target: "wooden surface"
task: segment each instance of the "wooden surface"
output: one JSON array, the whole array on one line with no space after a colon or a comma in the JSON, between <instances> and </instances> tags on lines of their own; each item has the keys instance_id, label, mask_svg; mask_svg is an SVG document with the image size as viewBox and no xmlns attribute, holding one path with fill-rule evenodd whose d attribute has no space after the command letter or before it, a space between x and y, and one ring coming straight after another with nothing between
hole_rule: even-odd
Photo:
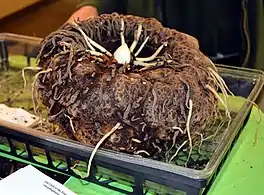
<instances>
[{"instance_id":1,"label":"wooden surface","mask_svg":"<svg viewBox=\"0 0 264 195\"><path fill-rule=\"evenodd\" d=\"M12 0L6 1L2 0L1 2L0 0L0 19L14 13L15 12L19 11L24 8L41 1L42 0L19 0L15 2Z\"/></svg>"},{"instance_id":2,"label":"wooden surface","mask_svg":"<svg viewBox=\"0 0 264 195\"><path fill-rule=\"evenodd\" d=\"M40 2L18 12L12 15L0 20L1 25L0 26L0 32L7 32L25 35L40 37L44 37L61 26L76 9L77 4L78 0L41 0ZM17 0L20 1L22 0ZM0 5L1 7L1 2Z\"/></svg>"}]
</instances>

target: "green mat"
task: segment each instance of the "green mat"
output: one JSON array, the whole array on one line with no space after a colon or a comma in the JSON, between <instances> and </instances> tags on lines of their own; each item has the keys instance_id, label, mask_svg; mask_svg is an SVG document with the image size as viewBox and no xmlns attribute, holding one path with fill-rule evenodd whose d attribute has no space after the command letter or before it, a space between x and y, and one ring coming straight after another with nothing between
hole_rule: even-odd
<instances>
[{"instance_id":1,"label":"green mat","mask_svg":"<svg viewBox=\"0 0 264 195\"><path fill-rule=\"evenodd\" d=\"M264 195L264 185L262 177L264 174L264 157L263 153L264 147L264 115L262 112L261 115L262 121L258 125L259 118L259 114L256 108L253 108L250 117L237 142L228 157L221 171L217 177L210 190L208 194L211 195Z\"/></svg>"}]
</instances>

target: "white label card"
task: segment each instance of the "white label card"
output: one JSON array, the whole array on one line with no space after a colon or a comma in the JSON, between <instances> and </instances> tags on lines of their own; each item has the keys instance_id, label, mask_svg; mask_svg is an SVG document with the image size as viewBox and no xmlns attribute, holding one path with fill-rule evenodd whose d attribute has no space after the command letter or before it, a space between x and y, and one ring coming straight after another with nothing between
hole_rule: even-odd
<instances>
[{"instance_id":1,"label":"white label card","mask_svg":"<svg viewBox=\"0 0 264 195\"><path fill-rule=\"evenodd\" d=\"M15 108L9 107L4 104L0 104L0 119L9 122L14 123L18 125L21 125L25 127L29 127L37 123L39 119L39 117L35 116L23 109L19 108Z\"/></svg>"},{"instance_id":2,"label":"white label card","mask_svg":"<svg viewBox=\"0 0 264 195\"><path fill-rule=\"evenodd\" d=\"M38 170L32 166L30 165L20 169L7 177L1 180L0 181L0 194L7 195L62 195L77 195L64 186L58 182L52 179Z\"/></svg>"}]
</instances>

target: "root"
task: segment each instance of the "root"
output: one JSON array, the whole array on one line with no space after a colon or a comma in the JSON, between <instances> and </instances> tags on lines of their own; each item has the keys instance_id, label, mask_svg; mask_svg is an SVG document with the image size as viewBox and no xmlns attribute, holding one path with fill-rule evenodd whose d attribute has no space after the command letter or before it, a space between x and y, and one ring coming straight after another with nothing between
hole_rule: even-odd
<instances>
[{"instance_id":1,"label":"root","mask_svg":"<svg viewBox=\"0 0 264 195\"><path fill-rule=\"evenodd\" d=\"M42 70L42 68L38 67L26 67L22 69L22 76L24 83L24 91L26 88L27 82L25 76L25 70Z\"/></svg>"},{"instance_id":2,"label":"root","mask_svg":"<svg viewBox=\"0 0 264 195\"><path fill-rule=\"evenodd\" d=\"M86 168L86 166L81 164L76 164L70 168L74 173L78 175L83 179L85 178L85 174L84 174L80 171L77 169L75 168L77 167L81 167Z\"/></svg>"},{"instance_id":3,"label":"root","mask_svg":"<svg viewBox=\"0 0 264 195\"><path fill-rule=\"evenodd\" d=\"M136 155L143 153L149 156L151 155L146 151L144 150L139 150L133 153Z\"/></svg>"},{"instance_id":4,"label":"root","mask_svg":"<svg viewBox=\"0 0 264 195\"><path fill-rule=\"evenodd\" d=\"M201 139L198 150L198 153L201 154L201 149L203 142L210 139L214 137L214 135L211 135L205 138L203 138L203 134L196 132L195 133L195 134L200 136Z\"/></svg>"},{"instance_id":5,"label":"root","mask_svg":"<svg viewBox=\"0 0 264 195\"><path fill-rule=\"evenodd\" d=\"M82 29L76 22L72 22L71 24L76 27L76 28L82 35L87 45L90 50L95 51L94 47L92 46L88 38L88 37Z\"/></svg>"},{"instance_id":6,"label":"root","mask_svg":"<svg viewBox=\"0 0 264 195\"><path fill-rule=\"evenodd\" d=\"M156 51L152 56L144 58L136 58L137 61L147 62L152 61L157 57L163 48L167 46L168 43L166 42L162 44Z\"/></svg>"},{"instance_id":7,"label":"root","mask_svg":"<svg viewBox=\"0 0 264 195\"><path fill-rule=\"evenodd\" d=\"M185 165L187 168L187 164L190 158L192 151L193 148L192 144L192 140L190 130L190 123L192 114L193 104L192 100L190 98L189 103L189 111L186 124L186 128L188 136L189 141L189 145L190 149L187 160Z\"/></svg>"},{"instance_id":8,"label":"root","mask_svg":"<svg viewBox=\"0 0 264 195\"><path fill-rule=\"evenodd\" d=\"M185 84L187 88L186 97L185 105L189 110L188 100L189 102L190 94L190 87L188 83L182 79L180 77L180 81L184 84Z\"/></svg>"},{"instance_id":9,"label":"root","mask_svg":"<svg viewBox=\"0 0 264 195\"><path fill-rule=\"evenodd\" d=\"M36 99L37 101L39 105L39 100L38 101L37 99L39 98L35 98L37 97L36 92L36 83L39 75L47 73L53 71L53 70L49 68L49 69L41 71L35 75L34 82L33 80L32 87L32 101L35 114L37 114L36 102Z\"/></svg>"},{"instance_id":10,"label":"root","mask_svg":"<svg viewBox=\"0 0 264 195\"><path fill-rule=\"evenodd\" d=\"M222 104L225 108L226 112L226 116L230 119L231 119L230 113L228 109L227 105L224 101L212 87L208 85L206 85L206 88L209 89Z\"/></svg>"},{"instance_id":11,"label":"root","mask_svg":"<svg viewBox=\"0 0 264 195\"><path fill-rule=\"evenodd\" d=\"M175 127L172 127L173 130L177 130L181 132L183 135L184 133L184 131L179 127L173 126Z\"/></svg>"},{"instance_id":12,"label":"root","mask_svg":"<svg viewBox=\"0 0 264 195\"><path fill-rule=\"evenodd\" d=\"M137 57L146 44L149 38L149 36L147 36L147 37L141 45L140 47L135 54L135 57Z\"/></svg>"},{"instance_id":13,"label":"root","mask_svg":"<svg viewBox=\"0 0 264 195\"><path fill-rule=\"evenodd\" d=\"M259 119L258 124L260 124L262 120L261 114L261 110L259 106L254 102L249 100L245 100L255 106L257 108L259 116Z\"/></svg>"},{"instance_id":14,"label":"root","mask_svg":"<svg viewBox=\"0 0 264 195\"><path fill-rule=\"evenodd\" d=\"M89 159L87 170L86 178L87 176L88 178L90 174L91 164L93 159L98 149L103 142L109 137L117 130L119 129L120 126L121 128L121 124L119 123L117 123L108 133L104 135L100 141L98 142L93 151Z\"/></svg>"},{"instance_id":15,"label":"root","mask_svg":"<svg viewBox=\"0 0 264 195\"><path fill-rule=\"evenodd\" d=\"M90 50L86 50L87 53L93 56L100 57L104 56L103 55L102 53L95 51Z\"/></svg>"},{"instance_id":16,"label":"root","mask_svg":"<svg viewBox=\"0 0 264 195\"><path fill-rule=\"evenodd\" d=\"M104 54L105 54L109 57L112 57L112 54L102 46L91 39L92 38L87 37L87 38L91 44L99 50Z\"/></svg>"},{"instance_id":17,"label":"root","mask_svg":"<svg viewBox=\"0 0 264 195\"><path fill-rule=\"evenodd\" d=\"M128 104L128 105L123 115L123 119L124 121L128 121L129 114L131 110L131 104Z\"/></svg>"},{"instance_id":18,"label":"root","mask_svg":"<svg viewBox=\"0 0 264 195\"><path fill-rule=\"evenodd\" d=\"M155 122L156 121L155 116L155 108L157 101L157 95L154 88L153 87L152 92L154 98L152 106L151 114L153 122Z\"/></svg>"},{"instance_id":19,"label":"root","mask_svg":"<svg viewBox=\"0 0 264 195\"><path fill-rule=\"evenodd\" d=\"M179 135L179 131L175 131L174 133L172 146L170 148L166 153L165 155L166 157L166 162L168 160L169 154L172 149L175 145L177 136Z\"/></svg>"},{"instance_id":20,"label":"root","mask_svg":"<svg viewBox=\"0 0 264 195\"><path fill-rule=\"evenodd\" d=\"M217 71L217 69L215 65L209 57L205 56L206 60L209 61L210 65L211 64L215 71Z\"/></svg>"},{"instance_id":21,"label":"root","mask_svg":"<svg viewBox=\"0 0 264 195\"><path fill-rule=\"evenodd\" d=\"M99 147L104 146L103 142L109 142L108 148L114 150L120 150L129 153L158 158L165 155L166 162L175 160L179 152L186 149L188 156L185 166L190 165L194 147L204 142L204 138L214 133L200 135L201 137L194 135L195 131L202 132L208 127L210 120L216 117L217 105L216 100L220 98L226 110L226 114L231 118L226 101L229 90L212 62L203 59L203 54L197 49L191 48L178 32L179 36L174 32L157 25L150 25L148 29L144 29L145 25L135 18L136 23L128 22L125 16L111 18L105 17L90 20L85 23L73 22L72 25L65 26L65 34L59 31L57 39L46 38L47 45L42 44L46 51L50 50L53 40L57 46L47 58L41 57L43 67L54 60L57 74L49 73L45 75L45 82L39 82L44 86L53 86L54 90L42 94L44 104L50 105L52 100L59 100L63 105L50 110L51 114L58 113L57 109L65 109L70 102L77 99L81 102L79 107L73 108L76 113L84 116L79 126L84 127L98 121L102 124L108 124L107 116L112 113L116 113L116 105L118 100L108 101L113 95L112 88L119 85L121 90L127 85L127 79L139 79L135 88L127 91L128 95L121 98L120 106L125 108L122 114L118 112L112 117L118 117L123 120L118 123L108 132L99 138L87 162L87 177L89 177L94 158ZM120 135L121 139L125 136L133 147L126 148L123 142L120 146L109 143L110 136L117 133L123 122L133 128L129 134ZM67 122L67 128L74 133L78 133L75 118L66 112L61 114ZM168 89L161 89L166 96L172 96L168 99L160 97L158 91L162 86L153 87L147 91L143 89L148 81L151 86L156 81L167 85ZM63 88L64 84L73 89L72 95L79 88L84 91L70 97ZM192 96L205 96L205 105L196 105ZM94 98L82 105L82 100L89 96L88 89L93 89ZM193 80L187 76L194 70L197 82L192 90ZM53 57L64 50L75 49L69 53L59 58ZM102 90L105 92L104 105L100 107L99 101ZM154 50L150 55L144 55L147 45ZM140 108L135 103L135 108L131 109L134 102L138 97L144 98L139 102ZM169 137L156 136L161 127L165 130L161 135L168 134ZM174 98L175 94L181 98L171 103L169 99ZM177 81L175 74L183 75L181 82ZM173 123L174 116L183 115L178 118L178 124ZM107 81L112 81L112 83L100 85L100 80ZM142 70L157 69L146 73L138 74ZM224 97L217 94L217 89L224 91ZM77 63L82 61L74 73L72 69ZM201 127L195 125L195 120L201 120ZM162 150L159 155L154 154L157 149ZM166 112L171 113L168 117L162 117ZM84 135L80 135L80 142L84 141ZM85 63L91 63L91 67L85 67ZM72 87L68 85L72 75ZM157 107L163 111L156 113ZM92 142L98 138L91 136ZM93 68L99 73L95 76ZM96 128L97 132L100 135L100 128ZM87 75L91 69L93 75ZM118 96L123 92L117 91ZM110 74L116 78L111 79ZM202 58L196 59L195 55ZM95 109L95 113L89 112ZM58 121L59 124L66 121ZM225 129L226 124L220 131ZM117 50L112 53L113 48ZM134 95L131 100L132 91ZM34 92L32 97L36 98ZM38 89L38 79L36 84ZM68 102L63 102L64 98ZM89 122L84 119L89 118ZM97 115L94 119L93 114ZM147 102L149 97L151 101ZM148 109L147 114L144 112ZM70 56L74 55L74 59Z\"/></svg>"},{"instance_id":22,"label":"root","mask_svg":"<svg viewBox=\"0 0 264 195\"><path fill-rule=\"evenodd\" d=\"M214 134L213 137L214 138L215 138L219 131L220 131L227 121L221 121L217 128L217 129Z\"/></svg>"},{"instance_id":23,"label":"root","mask_svg":"<svg viewBox=\"0 0 264 195\"><path fill-rule=\"evenodd\" d=\"M137 45L138 42L142 31L142 24L139 24L138 27L137 31L135 31L134 36L134 40L130 48L130 52L132 53Z\"/></svg>"},{"instance_id":24,"label":"root","mask_svg":"<svg viewBox=\"0 0 264 195\"><path fill-rule=\"evenodd\" d=\"M132 141L139 144L143 142L137 139L133 138L130 140Z\"/></svg>"},{"instance_id":25,"label":"root","mask_svg":"<svg viewBox=\"0 0 264 195\"><path fill-rule=\"evenodd\" d=\"M67 69L65 74L62 78L62 79L66 79L69 75L69 79L72 80L72 77L71 68L74 63L73 61L74 53L72 46L70 51L68 60L67 65Z\"/></svg>"},{"instance_id":26,"label":"root","mask_svg":"<svg viewBox=\"0 0 264 195\"><path fill-rule=\"evenodd\" d=\"M55 101L58 101L62 97L62 93L61 93L58 95L58 87L56 87L54 92L53 98ZM58 96L58 97L57 96Z\"/></svg>"},{"instance_id":27,"label":"root","mask_svg":"<svg viewBox=\"0 0 264 195\"><path fill-rule=\"evenodd\" d=\"M223 79L218 73L213 70L214 69L209 68L210 72L211 72L213 77L217 80L219 85L221 86L221 90L224 90L225 92L225 94L227 94L226 91L230 93L230 95L235 96L230 90Z\"/></svg>"},{"instance_id":28,"label":"root","mask_svg":"<svg viewBox=\"0 0 264 195\"><path fill-rule=\"evenodd\" d=\"M134 61L133 64L137 66L150 67L155 66L157 63L158 62L146 63L139 61Z\"/></svg>"},{"instance_id":29,"label":"root","mask_svg":"<svg viewBox=\"0 0 264 195\"><path fill-rule=\"evenodd\" d=\"M158 149L158 153L161 153L162 151L162 149L153 142L152 143L153 147L156 149Z\"/></svg>"},{"instance_id":30,"label":"root","mask_svg":"<svg viewBox=\"0 0 264 195\"><path fill-rule=\"evenodd\" d=\"M151 68L157 66L155 67L159 66L164 65L164 62L163 61L147 63L139 61L134 61L133 64L137 66L142 66L145 68L142 68L138 71L142 71L147 70Z\"/></svg>"},{"instance_id":31,"label":"root","mask_svg":"<svg viewBox=\"0 0 264 195\"><path fill-rule=\"evenodd\" d=\"M71 128L74 134L76 133L73 123L71 117L69 117L69 116L65 114L63 115L69 119Z\"/></svg>"},{"instance_id":32,"label":"root","mask_svg":"<svg viewBox=\"0 0 264 195\"><path fill-rule=\"evenodd\" d=\"M102 52L103 54L101 55L105 54L109 57L112 57L112 54L102 46L96 42L91 39L91 38L86 35L86 34L82 29L76 22L72 22L72 23L82 35L84 38L89 49L92 51L96 52L95 48L96 48ZM97 53L99 53L98 51Z\"/></svg>"},{"instance_id":33,"label":"root","mask_svg":"<svg viewBox=\"0 0 264 195\"><path fill-rule=\"evenodd\" d=\"M170 158L169 162L170 162L177 156L179 152L182 148L188 141L187 139L186 141L182 142L184 143L180 145L174 155ZM189 158L189 157L188 156L188 158ZM188 160L187 161L188 163Z\"/></svg>"}]
</instances>

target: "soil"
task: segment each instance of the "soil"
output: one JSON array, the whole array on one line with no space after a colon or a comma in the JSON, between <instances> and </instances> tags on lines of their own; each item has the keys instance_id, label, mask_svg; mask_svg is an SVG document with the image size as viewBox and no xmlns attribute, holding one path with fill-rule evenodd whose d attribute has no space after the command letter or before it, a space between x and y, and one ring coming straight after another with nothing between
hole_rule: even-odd
<instances>
[{"instance_id":1,"label":"soil","mask_svg":"<svg viewBox=\"0 0 264 195\"><path fill-rule=\"evenodd\" d=\"M144 156L170 159L173 154L169 149L173 147L173 151L181 146L183 150L190 149L194 146L198 146L201 142L201 134L205 138L213 133L208 131L217 118L218 112L218 101L214 94L205 86L209 86L216 91L218 90L214 77L208 73L208 68L215 69L210 61L199 49L198 41L189 35L164 27L156 20L152 18L144 18L133 16L126 16L115 14L106 14L80 22L76 20L76 24L68 23L49 35L43 40L38 65L43 71L37 78L36 88L40 100L47 108L49 122L58 125L67 133L70 138L93 146L119 122L123 125L105 141L102 147L118 151ZM164 42L169 43L161 51L158 57L159 64L143 71L141 66L134 65L135 57L132 53L132 62L128 65L118 64L115 59L107 57L101 58L90 54L87 50L86 40L76 26L80 27L88 37L101 45L113 54L121 44L120 40L121 18L123 18L125 25L124 36L129 47L134 39L134 34L138 24L142 23L142 32L136 50L149 35L148 42L138 57L150 57Z\"/></svg>"}]
</instances>

